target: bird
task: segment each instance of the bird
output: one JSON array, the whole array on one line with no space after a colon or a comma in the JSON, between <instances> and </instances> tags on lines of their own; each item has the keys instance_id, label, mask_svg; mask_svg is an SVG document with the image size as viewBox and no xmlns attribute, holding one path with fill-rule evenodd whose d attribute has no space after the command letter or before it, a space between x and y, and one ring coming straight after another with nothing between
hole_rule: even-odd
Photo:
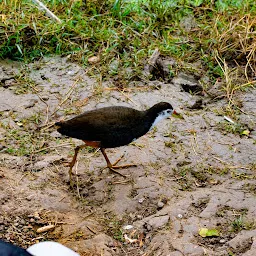
<instances>
[{"instance_id":1,"label":"bird","mask_svg":"<svg viewBox=\"0 0 256 256\"><path fill-rule=\"evenodd\" d=\"M60 121L55 123L58 132L63 135L82 140L85 144L76 147L72 161L70 163L69 174L70 182L71 184L72 169L76 161L77 155L80 149L89 146L96 148L99 148L105 159L108 167L110 170L125 177L127 177L114 169L129 167L135 165L122 165L120 166L116 165L120 159L113 164L112 165L105 151L106 148L114 148L127 145L145 134L162 119L169 117L172 115L178 115L169 102L161 102L156 104L144 111L137 110L129 107L121 106L113 106L100 108L85 112L66 121Z\"/></svg>"}]
</instances>

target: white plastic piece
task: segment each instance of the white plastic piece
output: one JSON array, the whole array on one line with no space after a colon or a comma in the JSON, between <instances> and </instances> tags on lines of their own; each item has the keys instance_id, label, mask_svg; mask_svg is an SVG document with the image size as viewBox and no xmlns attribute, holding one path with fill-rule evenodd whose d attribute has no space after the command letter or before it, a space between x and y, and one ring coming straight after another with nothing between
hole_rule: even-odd
<instances>
[{"instance_id":1,"label":"white plastic piece","mask_svg":"<svg viewBox=\"0 0 256 256\"><path fill-rule=\"evenodd\" d=\"M79 254L68 248L59 243L51 241L44 241L46 242L41 242L33 245L28 248L27 251L33 255L36 256L79 256Z\"/></svg>"}]
</instances>

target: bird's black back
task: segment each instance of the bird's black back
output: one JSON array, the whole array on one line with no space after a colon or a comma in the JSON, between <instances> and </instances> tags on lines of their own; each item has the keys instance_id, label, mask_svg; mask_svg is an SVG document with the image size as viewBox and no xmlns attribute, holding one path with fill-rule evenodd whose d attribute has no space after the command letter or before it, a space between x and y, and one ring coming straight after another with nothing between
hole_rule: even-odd
<instances>
[{"instance_id":1,"label":"bird's black back","mask_svg":"<svg viewBox=\"0 0 256 256\"><path fill-rule=\"evenodd\" d=\"M86 112L78 116L64 122L55 123L59 126L58 130L61 134L69 136L75 138L83 140L93 141L97 141L101 142L101 147L108 148L117 147L125 145L129 143L147 133L150 128L153 121L155 120L146 114L146 111L139 111L131 108L118 106L116 107L108 107Z\"/></svg>"}]
</instances>

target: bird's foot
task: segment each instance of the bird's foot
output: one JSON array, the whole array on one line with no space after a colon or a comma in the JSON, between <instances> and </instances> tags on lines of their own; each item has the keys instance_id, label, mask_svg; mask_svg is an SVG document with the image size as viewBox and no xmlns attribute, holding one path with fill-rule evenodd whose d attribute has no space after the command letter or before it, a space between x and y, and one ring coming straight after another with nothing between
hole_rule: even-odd
<instances>
[{"instance_id":1,"label":"bird's foot","mask_svg":"<svg viewBox=\"0 0 256 256\"><path fill-rule=\"evenodd\" d=\"M126 165L122 165L118 166L114 165L108 166L109 170L126 178L127 178L127 175L123 175L123 174L115 170L116 169L120 169L125 168L138 166L135 164L128 164Z\"/></svg>"},{"instance_id":2,"label":"bird's foot","mask_svg":"<svg viewBox=\"0 0 256 256\"><path fill-rule=\"evenodd\" d=\"M118 165L112 165L111 168L116 169L122 169L131 167L135 167L138 165L136 164L125 164L127 165L122 165L116 166Z\"/></svg>"},{"instance_id":3,"label":"bird's foot","mask_svg":"<svg viewBox=\"0 0 256 256\"><path fill-rule=\"evenodd\" d=\"M112 167L108 167L110 171L121 176L125 178L127 178L127 176L122 174L122 173L119 172L114 169L114 166L110 166Z\"/></svg>"},{"instance_id":4,"label":"bird's foot","mask_svg":"<svg viewBox=\"0 0 256 256\"><path fill-rule=\"evenodd\" d=\"M116 162L111 166L116 166L120 161L121 159L122 161L122 157L123 158L125 154L123 154L120 158L116 160Z\"/></svg>"}]
</instances>

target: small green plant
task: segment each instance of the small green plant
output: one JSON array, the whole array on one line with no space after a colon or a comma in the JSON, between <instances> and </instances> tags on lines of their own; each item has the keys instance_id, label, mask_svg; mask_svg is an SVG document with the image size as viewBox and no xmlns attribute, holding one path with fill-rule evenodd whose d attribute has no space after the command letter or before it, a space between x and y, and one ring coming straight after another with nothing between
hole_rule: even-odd
<instances>
[{"instance_id":1,"label":"small green plant","mask_svg":"<svg viewBox=\"0 0 256 256\"><path fill-rule=\"evenodd\" d=\"M250 130L245 126L237 123L229 123L225 122L221 122L218 124L218 128L221 130L224 130L225 132L230 133L237 134L241 136L248 136L250 134Z\"/></svg>"},{"instance_id":2,"label":"small green plant","mask_svg":"<svg viewBox=\"0 0 256 256\"><path fill-rule=\"evenodd\" d=\"M230 231L234 232L238 232L242 230L243 228L244 230L244 224L242 215L239 216L239 217L232 222L231 227L232 225L232 230Z\"/></svg>"}]
</instances>

